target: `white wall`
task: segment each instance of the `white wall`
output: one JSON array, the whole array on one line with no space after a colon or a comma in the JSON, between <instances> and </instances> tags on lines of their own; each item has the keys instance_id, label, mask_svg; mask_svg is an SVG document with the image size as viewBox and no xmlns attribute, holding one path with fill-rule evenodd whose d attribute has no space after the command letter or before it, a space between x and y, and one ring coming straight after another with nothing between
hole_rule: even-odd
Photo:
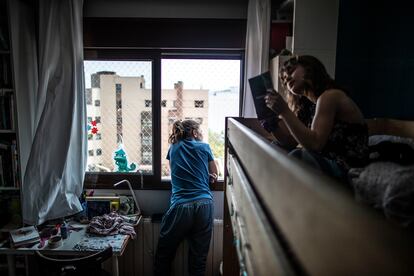
<instances>
[{"instance_id":1,"label":"white wall","mask_svg":"<svg viewBox=\"0 0 414 276\"><path fill-rule=\"evenodd\" d=\"M140 205L141 210L144 216L149 216L156 213L164 213L168 209L170 200L170 196L171 192L167 190L136 190L135 193L138 201ZM214 219L223 219L224 192L220 191L213 191L214 209ZM115 190L97 189L94 194L95 196L100 195L113 195L117 194L122 195L130 195L129 190Z\"/></svg>"},{"instance_id":2,"label":"white wall","mask_svg":"<svg viewBox=\"0 0 414 276\"><path fill-rule=\"evenodd\" d=\"M295 0L294 7L293 41L293 52L296 54L305 54L312 55L320 59L324 64L331 77L335 76L336 47L337 39L337 33L339 6L339 0Z\"/></svg>"},{"instance_id":3,"label":"white wall","mask_svg":"<svg viewBox=\"0 0 414 276\"><path fill-rule=\"evenodd\" d=\"M247 18L247 8L248 0L161 0L84 0L84 17L127 17L150 18L212 18L243 19Z\"/></svg>"},{"instance_id":4,"label":"white wall","mask_svg":"<svg viewBox=\"0 0 414 276\"><path fill-rule=\"evenodd\" d=\"M210 18L221 19L247 19L247 12L248 0L149 0L84 0L84 17L124 17L147 18L202 18L206 19ZM150 215L154 213L161 213L165 212L169 205L170 195L170 191L160 190L140 190L135 192L141 208L144 215ZM223 192L213 192L214 202L214 218L223 219ZM129 191L111 190L96 190L95 195L110 194L118 193L121 194L129 194Z\"/></svg>"}]
</instances>

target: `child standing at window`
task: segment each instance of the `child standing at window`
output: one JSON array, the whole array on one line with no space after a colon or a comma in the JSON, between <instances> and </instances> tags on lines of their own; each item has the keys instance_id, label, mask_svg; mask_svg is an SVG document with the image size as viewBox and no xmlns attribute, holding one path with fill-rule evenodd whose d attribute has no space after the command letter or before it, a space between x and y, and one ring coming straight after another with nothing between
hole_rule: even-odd
<instances>
[{"instance_id":1,"label":"child standing at window","mask_svg":"<svg viewBox=\"0 0 414 276\"><path fill-rule=\"evenodd\" d=\"M176 250L182 240L187 239L189 244L189 258L188 262L190 275L204 275L212 230L213 220L213 203L212 196L209 186L209 182L214 182L217 178L217 168L209 145L202 141L202 135L199 124L193 120L175 121L169 140L170 148L166 157L170 162L172 191L170 207L163 217L155 260L155 275L170 276L171 263L174 258Z\"/></svg>"}]
</instances>

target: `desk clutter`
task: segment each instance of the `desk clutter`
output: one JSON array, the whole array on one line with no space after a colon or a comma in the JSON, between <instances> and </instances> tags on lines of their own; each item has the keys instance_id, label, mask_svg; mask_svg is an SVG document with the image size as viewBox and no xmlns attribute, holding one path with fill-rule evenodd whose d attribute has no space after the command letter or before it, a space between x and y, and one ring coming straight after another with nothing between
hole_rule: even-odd
<instances>
[{"instance_id":1,"label":"desk clutter","mask_svg":"<svg viewBox=\"0 0 414 276\"><path fill-rule=\"evenodd\" d=\"M94 196L92 190L88 194L84 192L80 199L83 208L82 212L70 218L53 220L38 226L27 226L16 229L12 228L5 232L0 243L0 249L23 250L57 250L92 251L101 250L109 246L113 247L114 252L120 251L126 241L130 238L134 239L136 235L134 227L137 226L141 218L140 211L137 201L133 196L121 196L117 195L103 196ZM73 236L73 232L79 232Z\"/></svg>"},{"instance_id":2,"label":"desk clutter","mask_svg":"<svg viewBox=\"0 0 414 276\"><path fill-rule=\"evenodd\" d=\"M118 252L122 250L125 242L129 237L126 235L120 235L106 236L102 236L88 235L88 234L80 240L73 248L74 250L81 251L97 251L102 250L110 246L111 246L114 252Z\"/></svg>"},{"instance_id":3,"label":"desk clutter","mask_svg":"<svg viewBox=\"0 0 414 276\"><path fill-rule=\"evenodd\" d=\"M87 228L87 232L90 233L99 235L104 236L109 236L119 234L129 235L133 240L136 235L133 224L131 222L131 218L124 216L120 215L114 211L109 214L105 214L101 216L96 216L92 218Z\"/></svg>"},{"instance_id":4,"label":"desk clutter","mask_svg":"<svg viewBox=\"0 0 414 276\"><path fill-rule=\"evenodd\" d=\"M14 246L15 247L19 247L31 245L40 242L40 236L37 230L34 226L28 226L30 227L25 227L10 231L10 237L11 241Z\"/></svg>"}]
</instances>

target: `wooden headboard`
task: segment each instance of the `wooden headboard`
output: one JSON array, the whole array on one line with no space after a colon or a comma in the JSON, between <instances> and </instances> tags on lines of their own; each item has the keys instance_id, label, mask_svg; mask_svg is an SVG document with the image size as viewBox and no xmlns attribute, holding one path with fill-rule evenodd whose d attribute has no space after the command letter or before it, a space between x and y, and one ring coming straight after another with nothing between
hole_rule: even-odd
<instances>
[{"instance_id":1,"label":"wooden headboard","mask_svg":"<svg viewBox=\"0 0 414 276\"><path fill-rule=\"evenodd\" d=\"M224 220L223 268L227 275L239 275L239 271L229 273L238 269L234 263L239 264L239 270L252 275L385 275L414 275L414 237L411 231L404 229L385 219L381 213L367 206L356 202L351 191L341 184L289 156L278 147L272 144L255 130L260 130L260 125L252 119L228 118L226 126L226 154ZM389 134L407 137L414 137L414 122L407 122L377 119L368 121L371 134Z\"/></svg>"},{"instance_id":2,"label":"wooden headboard","mask_svg":"<svg viewBox=\"0 0 414 276\"><path fill-rule=\"evenodd\" d=\"M384 135L392 135L404 137L413 138L414 140L414 121L407 121L392 119L378 118L373 119L367 119L366 121L368 125L369 133L371 135L375 135L379 134Z\"/></svg>"}]
</instances>

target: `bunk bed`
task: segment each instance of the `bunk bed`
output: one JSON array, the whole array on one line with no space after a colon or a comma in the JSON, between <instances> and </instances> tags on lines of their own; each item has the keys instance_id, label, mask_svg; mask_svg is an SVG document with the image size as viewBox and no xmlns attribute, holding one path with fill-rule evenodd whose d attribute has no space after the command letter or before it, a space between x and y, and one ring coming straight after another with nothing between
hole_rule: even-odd
<instances>
[{"instance_id":1,"label":"bunk bed","mask_svg":"<svg viewBox=\"0 0 414 276\"><path fill-rule=\"evenodd\" d=\"M261 128L256 119L236 118L226 118L226 154L223 269L224 275L390 275L414 275L414 237L410 231L385 219L381 213L355 200L352 191L344 185L314 170L303 163L288 156L284 150L273 144L268 134ZM398 134L408 137L414 137L414 126L412 122L406 123L390 120L368 120L370 134Z\"/></svg>"}]
</instances>

